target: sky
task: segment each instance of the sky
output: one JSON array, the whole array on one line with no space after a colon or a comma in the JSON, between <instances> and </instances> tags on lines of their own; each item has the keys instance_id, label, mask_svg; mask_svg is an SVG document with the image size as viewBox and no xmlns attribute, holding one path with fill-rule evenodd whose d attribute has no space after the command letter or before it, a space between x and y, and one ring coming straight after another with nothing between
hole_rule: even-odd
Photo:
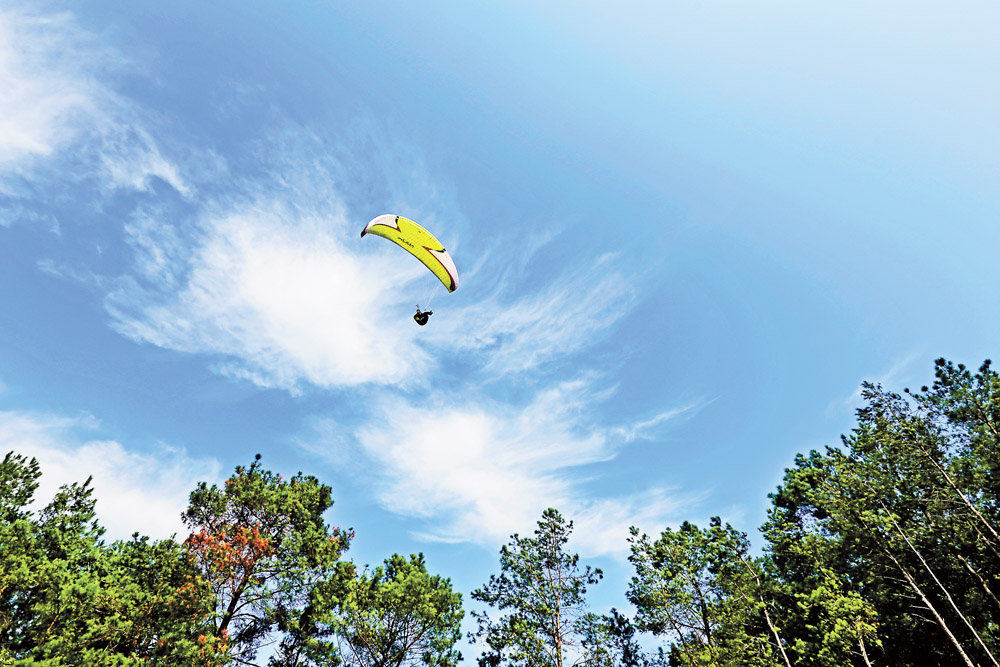
<instances>
[{"instance_id":1,"label":"sky","mask_svg":"<svg viewBox=\"0 0 1000 667\"><path fill-rule=\"evenodd\" d=\"M545 507L556 507L575 525L572 548L606 577L593 591L596 606L625 608L629 526L650 532L719 515L750 535L757 548L769 498L796 453L835 444L852 427L861 381L879 382L896 391L931 383L937 356L974 366L996 354L1000 321L1000 123L1000 7L991 2L517 2L189 2L12 2L0 4L0 449L38 457L45 499L60 485L93 476L99 514L111 540L139 531L157 538L185 534L179 515L197 481L219 482L258 453L272 471L313 474L334 489L329 523L355 529L350 559L375 565L394 553L425 552L430 570L449 577L465 597L497 570L499 548L512 533L531 534ZM440 239L458 265L461 288L452 294L401 248L359 230L384 212L416 219ZM416 304L435 312L426 328L410 319Z\"/></svg>"}]
</instances>

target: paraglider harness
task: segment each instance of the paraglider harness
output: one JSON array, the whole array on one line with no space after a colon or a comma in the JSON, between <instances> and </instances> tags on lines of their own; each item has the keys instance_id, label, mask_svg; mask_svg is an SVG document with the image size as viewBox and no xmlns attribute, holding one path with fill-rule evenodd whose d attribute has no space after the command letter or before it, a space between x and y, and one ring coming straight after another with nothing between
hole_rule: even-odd
<instances>
[{"instance_id":1,"label":"paraglider harness","mask_svg":"<svg viewBox=\"0 0 1000 667\"><path fill-rule=\"evenodd\" d=\"M429 310L425 312L420 310L419 305L417 306L416 314L412 317L418 325L423 326L427 323L429 318L434 312Z\"/></svg>"}]
</instances>

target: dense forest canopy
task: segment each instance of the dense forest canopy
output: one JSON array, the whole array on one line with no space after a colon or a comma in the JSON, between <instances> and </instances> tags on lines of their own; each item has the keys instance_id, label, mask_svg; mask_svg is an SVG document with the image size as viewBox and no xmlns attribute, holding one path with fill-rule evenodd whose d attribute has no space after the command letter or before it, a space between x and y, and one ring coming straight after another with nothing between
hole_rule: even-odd
<instances>
[{"instance_id":1,"label":"dense forest canopy","mask_svg":"<svg viewBox=\"0 0 1000 667\"><path fill-rule=\"evenodd\" d=\"M1000 665L1000 379L988 360L976 371L940 359L933 386L896 393L866 383L855 428L836 445L798 455L774 494L757 545L747 534L713 517L704 528L687 522L650 537L633 528L629 544L634 575L624 595L633 609L600 614L588 606L587 589L599 584L602 572L582 564L567 546L574 525L555 509L545 510L531 538L515 535L501 548L498 567L470 597L483 607L472 614L479 627L468 636L482 666L774 665L861 666L884 665ZM256 461L237 470L221 487L201 484L192 493L184 519L191 532L185 539L104 541L89 480L65 486L41 508L31 505L41 472L38 462L11 451L0 465L0 665L339 665L365 666L454 665L461 660L462 597L445 577L429 573L422 555L393 555L375 569L359 568L345 557L353 533L328 525L322 516L334 504L329 486L301 473L286 481Z\"/></svg>"}]
</instances>

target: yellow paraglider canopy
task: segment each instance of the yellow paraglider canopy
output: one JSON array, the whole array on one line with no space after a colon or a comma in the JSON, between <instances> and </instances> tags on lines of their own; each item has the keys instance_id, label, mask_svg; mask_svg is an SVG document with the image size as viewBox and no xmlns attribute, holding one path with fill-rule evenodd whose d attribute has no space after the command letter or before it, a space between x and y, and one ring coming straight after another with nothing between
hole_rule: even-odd
<instances>
[{"instance_id":1,"label":"yellow paraglider canopy","mask_svg":"<svg viewBox=\"0 0 1000 667\"><path fill-rule=\"evenodd\" d=\"M417 223L401 216L386 214L372 219L361 232L362 237L369 233L385 238L402 247L414 256L436 275L451 293L458 288L458 278L457 269L450 255L433 235Z\"/></svg>"}]
</instances>

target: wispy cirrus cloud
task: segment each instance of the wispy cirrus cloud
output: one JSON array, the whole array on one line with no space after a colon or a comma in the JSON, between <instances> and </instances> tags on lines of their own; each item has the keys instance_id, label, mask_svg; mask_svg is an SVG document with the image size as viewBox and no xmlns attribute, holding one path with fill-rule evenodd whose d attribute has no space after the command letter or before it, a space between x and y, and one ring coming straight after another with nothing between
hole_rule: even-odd
<instances>
[{"instance_id":1,"label":"wispy cirrus cloud","mask_svg":"<svg viewBox=\"0 0 1000 667\"><path fill-rule=\"evenodd\" d=\"M175 533L183 537L185 529L179 515L187 507L188 495L199 481L216 482L220 477L220 464L212 457L191 457L182 450L164 446L153 452L138 452L113 441L86 438L100 425L90 416L71 417L41 413L14 411L0 411L0 455L10 451L39 460L42 476L35 497L36 509L50 501L60 485L83 481L92 476L97 515L111 539L126 539L135 531L156 538L166 538Z\"/></svg>"},{"instance_id":2,"label":"wispy cirrus cloud","mask_svg":"<svg viewBox=\"0 0 1000 667\"><path fill-rule=\"evenodd\" d=\"M447 339L439 334L434 339L455 349L484 357L483 371L492 375L517 374L532 370L549 361L569 356L597 342L611 331L613 327L634 305L637 295L632 286L634 279L629 279L621 269L621 257L615 254L607 254L597 258L588 268L557 276L548 283L530 288L511 297L516 288L505 288L501 283L493 289L479 289L484 298L471 305L444 314L443 320L454 323L447 331ZM517 286L524 288L522 280Z\"/></svg>"},{"instance_id":3,"label":"wispy cirrus cloud","mask_svg":"<svg viewBox=\"0 0 1000 667\"><path fill-rule=\"evenodd\" d=\"M527 405L512 405L469 397L458 404L414 404L396 395L376 401L378 415L356 431L354 444L342 440L331 449L327 438L338 431L321 420L317 425L317 441L304 446L340 465L364 465L382 506L395 513L424 521L435 528L418 534L425 539L452 542L467 541L493 547L514 532L530 533L545 507L555 507L577 523L575 543L583 554L625 556L629 525L661 527L693 497L668 488L653 487L625 495L596 494L589 483L601 476L596 464L612 462L623 444L616 428L603 427L587 416L607 392L595 389L593 377L556 385L535 395ZM350 446L352 456L343 456Z\"/></svg>"},{"instance_id":4,"label":"wispy cirrus cloud","mask_svg":"<svg viewBox=\"0 0 1000 667\"><path fill-rule=\"evenodd\" d=\"M102 189L148 190L152 179L159 178L187 197L193 190L177 166L163 155L140 108L116 92L110 82L115 74L129 65L120 54L102 45L77 25L70 12L48 13L16 4L0 9L0 177L0 195L15 199L27 196L41 183L96 181ZM9 203L1 219L11 220L22 208ZM20 218L31 218L30 211Z\"/></svg>"},{"instance_id":5,"label":"wispy cirrus cloud","mask_svg":"<svg viewBox=\"0 0 1000 667\"><path fill-rule=\"evenodd\" d=\"M262 385L296 391L305 383L324 388L370 383L404 384L416 381L431 359L417 341L413 325L400 315L404 308L398 288L421 275L422 265L400 261L389 252L364 253L349 246L358 231L349 225L336 197L318 206L261 194L257 198L215 206L201 214L190 233L163 224L163 220L138 217L126 228L136 256L135 275L124 277L106 302L116 329L132 339L183 352L210 355L218 371Z\"/></svg>"},{"instance_id":6,"label":"wispy cirrus cloud","mask_svg":"<svg viewBox=\"0 0 1000 667\"><path fill-rule=\"evenodd\" d=\"M0 11L0 148L0 167L9 171L34 159L48 156L67 143L82 129L86 118L98 113L98 98L103 97L102 86L89 75L75 56L89 50L81 33L73 28L71 16L65 13L47 16L34 15L9 8ZM98 61L103 57L92 52Z\"/></svg>"},{"instance_id":7,"label":"wispy cirrus cloud","mask_svg":"<svg viewBox=\"0 0 1000 667\"><path fill-rule=\"evenodd\" d=\"M711 401L699 401L689 403L685 405L668 409L646 419L640 419L628 424L616 426L611 428L612 433L627 443L640 439L651 439L657 427L670 421L690 416L708 405Z\"/></svg>"},{"instance_id":8,"label":"wispy cirrus cloud","mask_svg":"<svg viewBox=\"0 0 1000 667\"><path fill-rule=\"evenodd\" d=\"M106 302L116 329L132 339L183 352L217 356L211 363L221 372L269 387L298 391L305 385L330 388L367 384L414 386L427 382L426 374L446 360L464 360L492 379L534 371L545 362L571 355L602 338L632 306L636 298L614 255L603 256L587 269L574 271L523 290L524 277L510 275L508 254L486 250L467 257L457 252L463 283L461 295L438 307L432 326L420 330L409 321L412 305L443 289L428 271L399 248L378 239L358 240L358 232L369 218L351 219L343 184L356 180L350 156L330 157L337 152L308 130L289 128L265 142L271 163L251 178L235 181L233 188L202 204L191 220L171 220L163 210L140 210L124 227L133 253L133 271L122 278ZM419 218L454 249L465 220L454 211ZM429 177L416 175L414 183L384 185L389 199L412 191L416 199L434 201ZM547 238L528 243L518 260L523 265ZM382 178L372 172L373 184Z\"/></svg>"}]
</instances>

